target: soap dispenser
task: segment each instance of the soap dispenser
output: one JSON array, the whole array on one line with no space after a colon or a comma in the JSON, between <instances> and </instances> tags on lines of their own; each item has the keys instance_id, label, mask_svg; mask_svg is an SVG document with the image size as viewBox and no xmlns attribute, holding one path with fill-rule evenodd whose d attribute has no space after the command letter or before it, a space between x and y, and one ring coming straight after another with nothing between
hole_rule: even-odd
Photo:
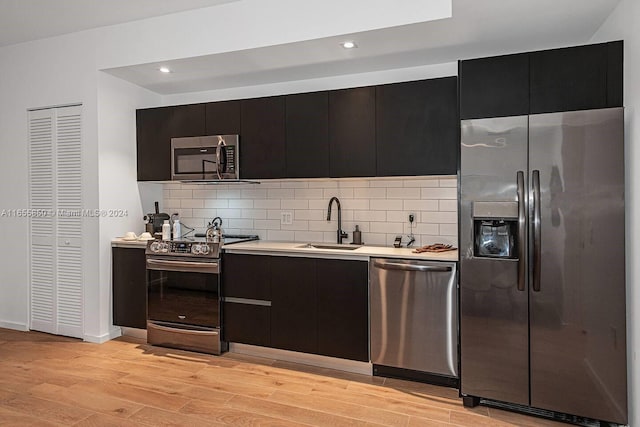
<instances>
[{"instance_id":1,"label":"soap dispenser","mask_svg":"<svg viewBox=\"0 0 640 427\"><path fill-rule=\"evenodd\" d=\"M352 244L358 245L362 245L362 241L361 232L358 225L355 225L355 229L352 234L353 234L353 240Z\"/></svg>"}]
</instances>

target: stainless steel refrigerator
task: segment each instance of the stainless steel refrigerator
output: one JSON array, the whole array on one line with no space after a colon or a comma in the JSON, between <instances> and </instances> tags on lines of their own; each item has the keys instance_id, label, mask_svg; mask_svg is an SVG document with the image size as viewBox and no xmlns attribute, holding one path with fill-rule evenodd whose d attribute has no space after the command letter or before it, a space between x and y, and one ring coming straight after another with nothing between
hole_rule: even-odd
<instances>
[{"instance_id":1,"label":"stainless steel refrigerator","mask_svg":"<svg viewBox=\"0 0 640 427\"><path fill-rule=\"evenodd\" d=\"M460 214L460 308L461 390L467 405L474 405L481 398L598 420L627 424L627 369L626 354L624 168L623 109L604 109L461 121Z\"/></svg>"}]
</instances>

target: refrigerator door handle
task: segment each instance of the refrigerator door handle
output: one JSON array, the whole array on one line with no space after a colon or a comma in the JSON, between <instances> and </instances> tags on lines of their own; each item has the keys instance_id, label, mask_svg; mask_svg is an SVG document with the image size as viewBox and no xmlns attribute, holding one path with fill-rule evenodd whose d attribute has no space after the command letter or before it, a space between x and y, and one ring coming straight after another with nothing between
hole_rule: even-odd
<instances>
[{"instance_id":1,"label":"refrigerator door handle","mask_svg":"<svg viewBox=\"0 0 640 427\"><path fill-rule=\"evenodd\" d=\"M540 194L540 174L539 170L534 170L532 173L533 207L533 292L540 292L541 259L541 217Z\"/></svg>"},{"instance_id":2,"label":"refrigerator door handle","mask_svg":"<svg viewBox=\"0 0 640 427\"><path fill-rule=\"evenodd\" d=\"M526 215L525 206L524 171L517 171L517 187L518 209L518 276L517 287L518 291L525 291L525 277L526 273L525 256Z\"/></svg>"}]
</instances>

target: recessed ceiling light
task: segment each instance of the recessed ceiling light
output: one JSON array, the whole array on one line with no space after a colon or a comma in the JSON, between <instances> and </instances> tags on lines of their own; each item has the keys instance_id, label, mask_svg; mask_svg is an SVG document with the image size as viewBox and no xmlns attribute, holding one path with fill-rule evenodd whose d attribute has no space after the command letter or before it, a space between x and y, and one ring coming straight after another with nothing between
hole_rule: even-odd
<instances>
[{"instance_id":1,"label":"recessed ceiling light","mask_svg":"<svg viewBox=\"0 0 640 427\"><path fill-rule=\"evenodd\" d=\"M347 41L342 43L341 42L342 47L346 49L358 48L355 42L351 41Z\"/></svg>"},{"instance_id":2,"label":"recessed ceiling light","mask_svg":"<svg viewBox=\"0 0 640 427\"><path fill-rule=\"evenodd\" d=\"M164 67L164 66L159 68L159 71L163 73L171 73L171 71L168 67Z\"/></svg>"}]
</instances>

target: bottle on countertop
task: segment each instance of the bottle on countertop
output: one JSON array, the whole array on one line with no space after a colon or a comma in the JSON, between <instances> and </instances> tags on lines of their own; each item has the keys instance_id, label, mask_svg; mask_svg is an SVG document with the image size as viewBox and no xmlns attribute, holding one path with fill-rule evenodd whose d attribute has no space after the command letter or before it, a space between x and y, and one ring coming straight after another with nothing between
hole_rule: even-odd
<instances>
[{"instance_id":1,"label":"bottle on countertop","mask_svg":"<svg viewBox=\"0 0 640 427\"><path fill-rule=\"evenodd\" d=\"M179 240L181 237L181 225L179 219L176 218L173 222L173 240Z\"/></svg>"},{"instance_id":2,"label":"bottle on countertop","mask_svg":"<svg viewBox=\"0 0 640 427\"><path fill-rule=\"evenodd\" d=\"M164 220L164 222L162 226L162 240L170 240L171 238L171 227L169 223L169 220Z\"/></svg>"}]
</instances>

